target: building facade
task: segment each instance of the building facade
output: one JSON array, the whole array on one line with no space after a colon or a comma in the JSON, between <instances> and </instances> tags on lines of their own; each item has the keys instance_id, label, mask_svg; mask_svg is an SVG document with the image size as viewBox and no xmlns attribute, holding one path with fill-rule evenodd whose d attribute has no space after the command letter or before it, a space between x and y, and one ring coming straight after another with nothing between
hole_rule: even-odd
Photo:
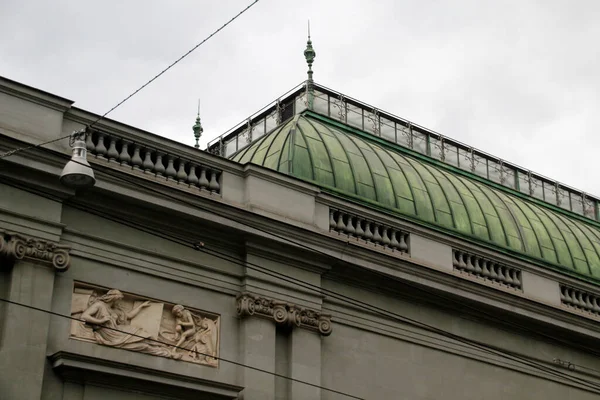
<instances>
[{"instance_id":1,"label":"building facade","mask_svg":"<svg viewBox=\"0 0 600 400\"><path fill-rule=\"evenodd\" d=\"M597 199L476 150L315 83L310 79L201 150L105 118L86 130L87 159L97 179L94 187L78 191L60 184L59 177L71 154L68 136L95 122L99 116L73 106L73 102L4 78L0 79L0 153L31 146L0 160L0 399L60 400L137 399L521 399L595 399L600 393L600 229Z\"/></svg>"}]
</instances>

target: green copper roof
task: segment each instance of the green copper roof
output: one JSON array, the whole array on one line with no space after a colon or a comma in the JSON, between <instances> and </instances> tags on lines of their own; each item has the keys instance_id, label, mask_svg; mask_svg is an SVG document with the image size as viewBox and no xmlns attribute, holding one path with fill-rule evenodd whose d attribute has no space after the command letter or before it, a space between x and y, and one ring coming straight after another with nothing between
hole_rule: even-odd
<instances>
[{"instance_id":1,"label":"green copper roof","mask_svg":"<svg viewBox=\"0 0 600 400\"><path fill-rule=\"evenodd\" d=\"M514 254L541 261L584 278L600 279L600 231L598 227L568 213L552 208L471 176L397 146L310 112L305 112L277 128L234 156L233 160L242 163L252 162L307 181L341 194L402 215L416 221L470 238Z\"/></svg>"}]
</instances>

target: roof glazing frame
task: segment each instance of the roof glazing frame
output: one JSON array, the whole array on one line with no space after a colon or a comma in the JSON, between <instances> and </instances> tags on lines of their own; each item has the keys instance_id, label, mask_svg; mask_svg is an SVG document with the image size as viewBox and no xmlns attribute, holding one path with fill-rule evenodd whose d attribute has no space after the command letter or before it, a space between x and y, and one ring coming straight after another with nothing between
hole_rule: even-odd
<instances>
[{"instance_id":1,"label":"roof glazing frame","mask_svg":"<svg viewBox=\"0 0 600 400\"><path fill-rule=\"evenodd\" d=\"M313 97L321 102L326 106L311 111L379 138L416 152L460 170L487 180L528 197L536 198L552 208L556 207L584 218L600 222L600 198L596 197L494 156L447 137L397 116L380 110L360 101L313 82L310 86ZM285 104L289 107L293 107L293 114L298 114L309 108L307 80L277 99L251 117L209 143L208 150L219 155L230 157L253 143L256 139L252 137L252 127L262 119L277 118L281 121L281 105ZM414 134L425 136L425 152L415 148ZM360 126L354 126L349 118L354 109L360 109ZM394 124L394 141L388 136L382 136L382 123L389 128ZM457 163L450 163L445 160L446 154L451 149L456 149ZM441 146L440 156L436 157L431 146ZM461 153L469 160L469 165L462 166ZM484 160L485 175L477 166ZM407 135L411 136L405 141L399 140L398 136ZM245 144L238 139L244 136L249 138ZM235 139L235 149L226 149L227 145L233 146ZM547 198L548 193L552 193L554 198ZM441 144L432 144L432 139L437 141ZM368 120L372 126L369 131Z\"/></svg>"}]
</instances>

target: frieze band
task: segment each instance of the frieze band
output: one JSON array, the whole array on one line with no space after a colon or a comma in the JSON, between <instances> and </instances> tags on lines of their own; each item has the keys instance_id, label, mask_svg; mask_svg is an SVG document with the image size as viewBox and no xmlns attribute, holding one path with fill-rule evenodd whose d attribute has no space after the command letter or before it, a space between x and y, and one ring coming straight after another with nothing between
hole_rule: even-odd
<instances>
[{"instance_id":1,"label":"frieze band","mask_svg":"<svg viewBox=\"0 0 600 400\"><path fill-rule=\"evenodd\" d=\"M240 317L249 316L259 316L264 318L273 319L278 326L290 328L295 326L317 331L324 336L328 336L332 333L331 316L326 314L300 307L291 303L283 302L247 293L242 293L237 296L237 312Z\"/></svg>"},{"instance_id":2,"label":"frieze band","mask_svg":"<svg viewBox=\"0 0 600 400\"><path fill-rule=\"evenodd\" d=\"M11 267L17 259L18 260L29 258L51 264L56 271L63 272L69 268L70 264L70 247L57 244L53 242L40 239L27 237L23 235L0 230L0 260L5 260Z\"/></svg>"}]
</instances>

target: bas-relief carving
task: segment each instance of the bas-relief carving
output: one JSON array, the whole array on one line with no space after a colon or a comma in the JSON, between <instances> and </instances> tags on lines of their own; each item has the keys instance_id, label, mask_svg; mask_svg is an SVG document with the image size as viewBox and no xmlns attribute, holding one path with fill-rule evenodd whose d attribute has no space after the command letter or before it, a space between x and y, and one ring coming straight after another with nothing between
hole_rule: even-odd
<instances>
[{"instance_id":1,"label":"bas-relief carving","mask_svg":"<svg viewBox=\"0 0 600 400\"><path fill-rule=\"evenodd\" d=\"M291 328L295 326L317 331L324 336L330 335L332 331L331 316L326 314L300 307L296 305L246 293L237 296L237 312L240 317L254 315L274 320L277 325L284 327Z\"/></svg>"},{"instance_id":2,"label":"bas-relief carving","mask_svg":"<svg viewBox=\"0 0 600 400\"><path fill-rule=\"evenodd\" d=\"M124 294L117 289L107 290L78 284L74 289L71 314L74 319L71 325L71 338L163 357L217 367L218 363L220 324L219 315L194 310L183 306L144 299L134 295Z\"/></svg>"},{"instance_id":3,"label":"bas-relief carving","mask_svg":"<svg viewBox=\"0 0 600 400\"><path fill-rule=\"evenodd\" d=\"M57 271L62 272L67 270L70 265L70 247L58 244L53 242L35 238L31 238L20 234L7 232L0 229L0 260L12 267L16 260L20 260L25 258L29 258L46 263L50 263Z\"/></svg>"}]
</instances>

